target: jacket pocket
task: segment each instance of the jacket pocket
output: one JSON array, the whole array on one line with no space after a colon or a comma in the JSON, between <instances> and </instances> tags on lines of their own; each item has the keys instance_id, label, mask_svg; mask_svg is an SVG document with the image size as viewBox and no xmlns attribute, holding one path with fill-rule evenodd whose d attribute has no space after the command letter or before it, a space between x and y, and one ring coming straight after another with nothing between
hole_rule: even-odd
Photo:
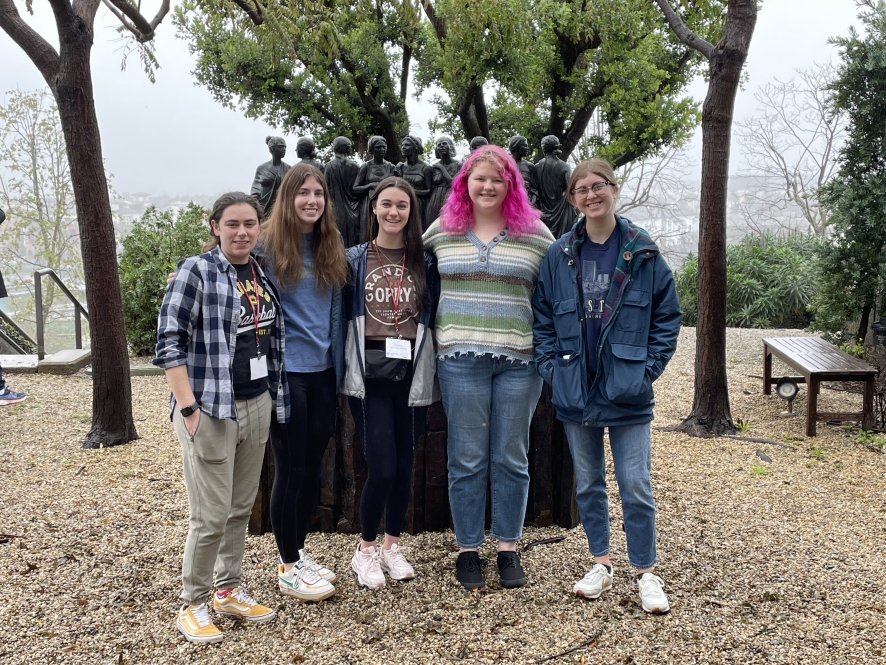
<instances>
[{"instance_id":1,"label":"jacket pocket","mask_svg":"<svg viewBox=\"0 0 886 665\"><path fill-rule=\"evenodd\" d=\"M575 353L568 359L557 357L553 359L553 364L551 380L552 394L552 402L554 406L563 409L584 409L585 403L582 370L581 354Z\"/></svg>"},{"instance_id":2,"label":"jacket pocket","mask_svg":"<svg viewBox=\"0 0 886 665\"><path fill-rule=\"evenodd\" d=\"M628 291L616 318L615 324L616 330L627 331L648 331L650 322L649 293L645 291L633 290Z\"/></svg>"},{"instance_id":3,"label":"jacket pocket","mask_svg":"<svg viewBox=\"0 0 886 665\"><path fill-rule=\"evenodd\" d=\"M576 310L576 303L574 297L569 299L554 301L553 306L553 318L557 339L561 340L577 338L580 334L580 327L578 324L578 316Z\"/></svg>"},{"instance_id":4,"label":"jacket pocket","mask_svg":"<svg viewBox=\"0 0 886 665\"><path fill-rule=\"evenodd\" d=\"M617 343L612 343L610 347L611 353L610 361L607 370L604 388L606 397L613 403L634 404L642 404L648 402L652 397L651 380L646 368L647 354L647 348L643 346Z\"/></svg>"}]
</instances>

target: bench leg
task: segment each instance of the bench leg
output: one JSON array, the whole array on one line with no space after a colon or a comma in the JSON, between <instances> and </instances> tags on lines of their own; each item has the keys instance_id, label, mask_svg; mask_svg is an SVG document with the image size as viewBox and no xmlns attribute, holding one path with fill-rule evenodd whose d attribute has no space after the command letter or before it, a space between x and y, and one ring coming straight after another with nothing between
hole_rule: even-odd
<instances>
[{"instance_id":1,"label":"bench leg","mask_svg":"<svg viewBox=\"0 0 886 665\"><path fill-rule=\"evenodd\" d=\"M817 405L820 382L819 378L810 375L808 382L807 426L806 429L806 436L813 437L817 435Z\"/></svg>"},{"instance_id":2,"label":"bench leg","mask_svg":"<svg viewBox=\"0 0 886 665\"><path fill-rule=\"evenodd\" d=\"M874 387L875 380L873 376L865 382L863 409L862 430L871 430L873 426L873 407Z\"/></svg>"},{"instance_id":3,"label":"bench leg","mask_svg":"<svg viewBox=\"0 0 886 665\"><path fill-rule=\"evenodd\" d=\"M763 394L767 395L771 394L771 383L772 361L772 355L768 349L768 345L764 343L764 357L763 380L764 384L763 389Z\"/></svg>"}]
</instances>

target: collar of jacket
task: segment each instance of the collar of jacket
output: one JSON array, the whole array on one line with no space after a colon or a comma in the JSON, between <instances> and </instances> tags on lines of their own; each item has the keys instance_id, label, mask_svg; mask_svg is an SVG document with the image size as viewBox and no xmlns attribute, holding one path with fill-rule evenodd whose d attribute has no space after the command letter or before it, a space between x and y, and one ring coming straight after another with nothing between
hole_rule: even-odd
<instances>
[{"instance_id":1,"label":"collar of jacket","mask_svg":"<svg viewBox=\"0 0 886 665\"><path fill-rule=\"evenodd\" d=\"M632 254L653 252L658 253L658 248L646 231L634 225L629 219L616 215L616 220L621 236L621 241L619 262L620 264L626 251ZM579 256L581 246L587 238L585 226L585 218L582 214L572 228L562 239L562 251L571 259Z\"/></svg>"}]
</instances>

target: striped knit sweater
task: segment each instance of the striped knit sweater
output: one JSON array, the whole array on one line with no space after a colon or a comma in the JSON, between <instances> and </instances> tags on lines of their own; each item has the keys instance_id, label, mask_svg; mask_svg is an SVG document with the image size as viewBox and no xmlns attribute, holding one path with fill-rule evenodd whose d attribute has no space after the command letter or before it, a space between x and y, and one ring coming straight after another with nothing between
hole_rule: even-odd
<instances>
[{"instance_id":1,"label":"striped knit sweater","mask_svg":"<svg viewBox=\"0 0 886 665\"><path fill-rule=\"evenodd\" d=\"M459 353L500 356L525 362L532 361L534 352L532 333L533 315L530 301L542 260L554 239L548 229L541 224L532 232L516 237L505 230L485 245L470 231L464 234L449 234L441 230L439 221L435 221L424 234L425 248L436 255L441 282L441 292L435 324L438 357L453 356Z\"/></svg>"}]
</instances>

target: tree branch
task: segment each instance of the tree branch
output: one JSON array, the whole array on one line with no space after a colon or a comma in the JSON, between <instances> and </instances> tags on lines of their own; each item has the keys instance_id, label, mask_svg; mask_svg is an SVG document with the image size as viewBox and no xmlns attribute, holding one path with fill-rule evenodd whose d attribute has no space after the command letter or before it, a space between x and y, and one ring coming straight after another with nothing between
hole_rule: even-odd
<instances>
[{"instance_id":1,"label":"tree branch","mask_svg":"<svg viewBox=\"0 0 886 665\"><path fill-rule=\"evenodd\" d=\"M253 1L252 5L248 0L233 0L233 2L243 10L252 21L254 25L261 25L264 21L262 10L257 1Z\"/></svg>"},{"instance_id":2,"label":"tree branch","mask_svg":"<svg viewBox=\"0 0 886 665\"><path fill-rule=\"evenodd\" d=\"M151 41L155 35L155 29L170 10L170 0L164 0L153 19L149 21L141 14L138 8L127 0L101 0L122 23L126 29L132 33L138 42L143 43Z\"/></svg>"},{"instance_id":3,"label":"tree branch","mask_svg":"<svg viewBox=\"0 0 886 665\"><path fill-rule=\"evenodd\" d=\"M60 68L60 59L56 50L21 18L12 0L0 0L0 27L19 45L29 58L33 61L51 89L55 90L55 84L54 80Z\"/></svg>"},{"instance_id":4,"label":"tree branch","mask_svg":"<svg viewBox=\"0 0 886 665\"><path fill-rule=\"evenodd\" d=\"M667 22L680 41L686 45L698 51L710 60L714 53L714 46L691 31L671 7L668 0L654 0L662 12Z\"/></svg>"}]
</instances>

